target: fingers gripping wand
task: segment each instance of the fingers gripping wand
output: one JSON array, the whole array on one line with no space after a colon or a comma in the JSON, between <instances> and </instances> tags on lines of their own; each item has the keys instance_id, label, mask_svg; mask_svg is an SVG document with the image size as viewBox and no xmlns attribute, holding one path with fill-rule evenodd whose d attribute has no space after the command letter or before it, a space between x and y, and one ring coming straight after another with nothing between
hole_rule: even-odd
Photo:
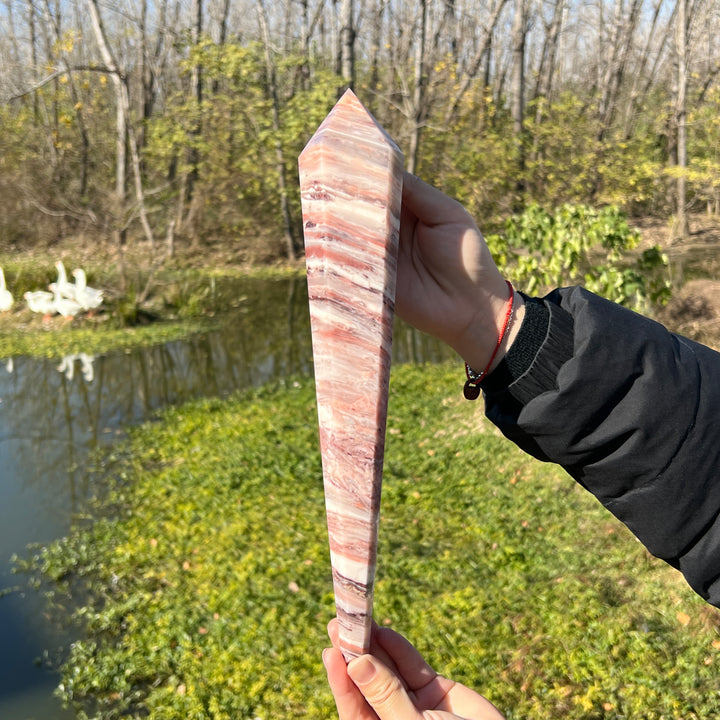
<instances>
[{"instance_id":1,"label":"fingers gripping wand","mask_svg":"<svg viewBox=\"0 0 720 720\"><path fill-rule=\"evenodd\" d=\"M349 89L333 108L300 155L299 166L319 429L333 582L340 633L340 644L346 661L369 650L387 409L404 158L399 148Z\"/></svg>"}]
</instances>

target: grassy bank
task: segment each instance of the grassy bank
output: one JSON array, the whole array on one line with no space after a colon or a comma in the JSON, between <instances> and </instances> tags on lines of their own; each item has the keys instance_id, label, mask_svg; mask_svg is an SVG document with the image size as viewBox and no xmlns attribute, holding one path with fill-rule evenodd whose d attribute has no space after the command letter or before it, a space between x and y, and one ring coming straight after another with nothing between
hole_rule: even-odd
<instances>
[{"instance_id":1,"label":"grassy bank","mask_svg":"<svg viewBox=\"0 0 720 720\"><path fill-rule=\"evenodd\" d=\"M0 262L15 301L12 311L0 313L0 359L23 355L27 356L59 358L72 353L97 354L169 342L217 327L228 314L244 309L246 288L268 282L302 276L303 265L245 268L217 265L208 269L175 265L166 267L150 276L149 271L136 270L121 276L115 263L87 265L89 281L105 293L103 304L93 314L81 313L73 318L43 317L31 311L23 297L24 292L46 288L58 275L51 259L31 256L13 257L0 255ZM82 264L71 258L66 260L67 269Z\"/></svg>"},{"instance_id":2,"label":"grassy bank","mask_svg":"<svg viewBox=\"0 0 720 720\"><path fill-rule=\"evenodd\" d=\"M227 401L205 400L168 410L156 421L131 431L128 442L103 461L117 486L98 508L99 520L38 553L33 562L55 601L65 603L64 590L72 588L81 606L75 617L85 638L75 643L63 671L61 694L91 718L139 717L155 720L330 718L335 716L320 660L326 624L333 612L313 385L307 380L245 392ZM718 614L690 592L676 573L654 559L589 496L558 470L528 459L484 423L480 404L461 401L459 367L397 367L392 375L376 596L376 618L409 636L439 671L483 691L511 718L650 718L709 718L720 711Z\"/></svg>"}]
</instances>

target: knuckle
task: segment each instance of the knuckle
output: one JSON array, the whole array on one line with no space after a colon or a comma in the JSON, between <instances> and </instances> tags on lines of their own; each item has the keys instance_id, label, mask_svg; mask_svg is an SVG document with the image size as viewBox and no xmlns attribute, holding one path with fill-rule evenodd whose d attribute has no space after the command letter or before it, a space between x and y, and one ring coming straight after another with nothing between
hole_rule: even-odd
<instances>
[{"instance_id":1,"label":"knuckle","mask_svg":"<svg viewBox=\"0 0 720 720\"><path fill-rule=\"evenodd\" d=\"M397 696L403 690L400 681L392 675L379 678L368 691L367 698L374 707L382 707L391 704Z\"/></svg>"}]
</instances>

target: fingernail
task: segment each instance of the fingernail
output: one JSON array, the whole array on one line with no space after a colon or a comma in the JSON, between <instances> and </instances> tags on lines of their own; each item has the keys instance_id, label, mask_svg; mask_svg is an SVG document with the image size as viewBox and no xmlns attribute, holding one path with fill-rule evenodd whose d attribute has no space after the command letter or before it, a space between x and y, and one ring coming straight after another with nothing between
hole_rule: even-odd
<instances>
[{"instance_id":1,"label":"fingernail","mask_svg":"<svg viewBox=\"0 0 720 720\"><path fill-rule=\"evenodd\" d=\"M348 665L348 673L353 681L357 684L364 685L370 682L376 674L377 670L374 660L370 655L364 655L352 660Z\"/></svg>"},{"instance_id":2,"label":"fingernail","mask_svg":"<svg viewBox=\"0 0 720 720\"><path fill-rule=\"evenodd\" d=\"M326 657L328 650L328 648L324 648L322 652L322 661L325 666L327 665L326 661Z\"/></svg>"}]
</instances>

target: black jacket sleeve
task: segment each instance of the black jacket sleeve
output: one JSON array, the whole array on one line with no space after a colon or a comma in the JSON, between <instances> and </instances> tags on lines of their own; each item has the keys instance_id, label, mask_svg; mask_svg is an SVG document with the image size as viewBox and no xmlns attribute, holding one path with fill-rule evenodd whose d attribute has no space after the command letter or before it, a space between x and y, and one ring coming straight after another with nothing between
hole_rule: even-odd
<instances>
[{"instance_id":1,"label":"black jacket sleeve","mask_svg":"<svg viewBox=\"0 0 720 720\"><path fill-rule=\"evenodd\" d=\"M487 416L517 445L539 459L559 464L617 517L656 555L680 570L694 590L713 605L720 605L720 354L668 331L660 324L576 287L555 291L542 300L529 300L524 326L504 362L483 384Z\"/></svg>"}]
</instances>

